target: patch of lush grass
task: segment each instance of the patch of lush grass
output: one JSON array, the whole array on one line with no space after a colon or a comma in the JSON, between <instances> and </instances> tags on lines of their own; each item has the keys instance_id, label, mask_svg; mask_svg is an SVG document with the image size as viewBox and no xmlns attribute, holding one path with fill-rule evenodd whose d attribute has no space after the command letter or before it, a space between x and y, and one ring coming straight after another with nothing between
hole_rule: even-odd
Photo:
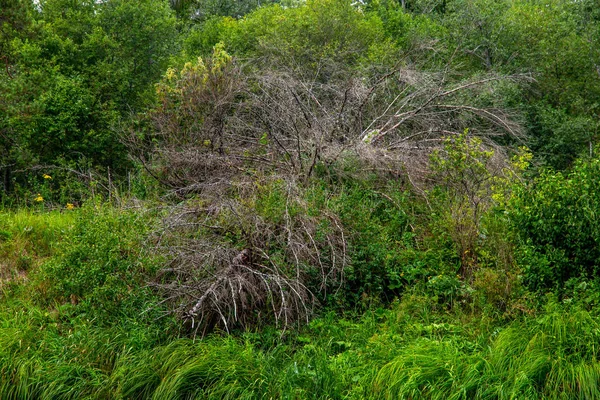
<instances>
[{"instance_id":1,"label":"patch of lush grass","mask_svg":"<svg viewBox=\"0 0 600 400\"><path fill-rule=\"evenodd\" d=\"M0 369L0 398L15 399L58 398L112 398L109 383L116 360L123 353L152 347L168 337L172 329L169 318L159 318L164 312L158 304L159 300L146 286L153 265L152 258L144 254L142 244L148 230L148 219L143 214L92 205L71 214L50 213L35 215L16 213L3 220L5 229L11 235L4 249L25 244L39 250L36 254L37 266L28 270L28 280L13 282L11 291L5 291L0 304Z\"/></svg>"},{"instance_id":2,"label":"patch of lush grass","mask_svg":"<svg viewBox=\"0 0 600 400\"><path fill-rule=\"evenodd\" d=\"M58 244L73 227L78 211L52 212L37 212L29 210L20 210L18 211L0 211L0 289L11 281L25 278L29 270L37 266L44 260L53 254Z\"/></svg>"},{"instance_id":3,"label":"patch of lush grass","mask_svg":"<svg viewBox=\"0 0 600 400\"><path fill-rule=\"evenodd\" d=\"M401 350L398 356L381 368L374 381L374 392L384 398L463 399L515 399L563 398L576 399L600 399L600 366L597 355L597 350L600 343L600 319L589 312L575 308L570 309L551 303L550 307L539 317L513 323L493 334L484 346L453 337L446 337L438 339L424 338L415 341Z\"/></svg>"},{"instance_id":4,"label":"patch of lush grass","mask_svg":"<svg viewBox=\"0 0 600 400\"><path fill-rule=\"evenodd\" d=\"M270 329L224 336L216 334L197 341L166 334L170 324L123 312L113 327L88 319L90 311L79 304L58 304L52 310L30 302L13 299L3 302L0 313L0 398L13 399L51 398L56 399L212 399L235 398L256 399L279 398L286 399L443 398L553 398L562 393L565 398L598 398L599 368L596 356L600 341L600 318L590 312L553 303L536 318L525 318L503 325L483 315L466 313L459 308L448 311L437 308L433 298L417 294L406 294L404 300L386 309L373 310L355 318L341 318L335 313L326 314L299 331L282 332Z\"/></svg>"}]
</instances>

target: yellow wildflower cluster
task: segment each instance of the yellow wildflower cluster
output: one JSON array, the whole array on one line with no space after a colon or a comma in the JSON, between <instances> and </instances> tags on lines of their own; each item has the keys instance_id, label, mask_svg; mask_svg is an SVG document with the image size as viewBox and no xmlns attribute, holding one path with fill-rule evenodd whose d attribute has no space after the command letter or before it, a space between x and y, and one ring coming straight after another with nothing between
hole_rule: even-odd
<instances>
[{"instance_id":1,"label":"yellow wildflower cluster","mask_svg":"<svg viewBox=\"0 0 600 400\"><path fill-rule=\"evenodd\" d=\"M41 196L42 195L38 193L37 195L38 196L34 198L34 201L39 202L43 202L44 200L45 199Z\"/></svg>"}]
</instances>

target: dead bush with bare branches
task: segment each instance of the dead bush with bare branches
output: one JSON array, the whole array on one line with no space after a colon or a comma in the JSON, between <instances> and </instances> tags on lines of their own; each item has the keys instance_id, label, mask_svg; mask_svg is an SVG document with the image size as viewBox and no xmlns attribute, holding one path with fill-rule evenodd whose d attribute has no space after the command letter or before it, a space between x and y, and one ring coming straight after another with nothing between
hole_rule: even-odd
<instances>
[{"instance_id":1,"label":"dead bush with bare branches","mask_svg":"<svg viewBox=\"0 0 600 400\"><path fill-rule=\"evenodd\" d=\"M502 87L529 81L528 76L502 76L490 75L461 80L450 71L429 72L411 68L400 61L399 67L383 73L353 77L351 71L328 81L318 77L307 79L302 73L268 61L270 67L264 64L239 65L218 44L211 59L187 64L180 72L170 69L158 88L160 104L152 115L153 131L147 141L134 140L131 146L151 172L177 194L199 193L212 186L221 186L250 170L271 171L306 179L311 177L317 164L332 165L349 154L376 168L390 167L390 163L414 177L426 177L429 155L433 149L442 148L445 138L458 135L468 128L473 136L481 138L485 146L499 148L497 139L519 141L524 137L516 116L489 101L490 94Z\"/></svg>"},{"instance_id":2,"label":"dead bush with bare branches","mask_svg":"<svg viewBox=\"0 0 600 400\"><path fill-rule=\"evenodd\" d=\"M513 114L485 101L486 95L504 85L519 84L529 78L520 76L483 76L464 81L446 71L432 73L402 66L378 75L337 74L335 79L307 79L297 71L275 64L241 65L217 45L212 58L187 64L181 71L169 70L158 87L159 105L152 115L153 128L150 137L131 136L131 143L148 170L175 194L180 203L172 208L164 223L159 249L171 261L155 285L173 302L175 310L197 331L206 332L218 325L227 331L235 326L248 326L270 315L284 326L308 318L317 298L341 283L347 261L345 232L336 216L322 208L316 217L303 200L304 190L319 164L334 169L349 158L357 161L363 170L392 172L405 175L414 188L423 192L430 176L430 154L436 149L442 149L447 137L457 137L468 127L472 136L479 138L482 149L496 149L495 154L503 160L504 151L497 141L499 137L520 141L522 132ZM275 193L283 192L278 211L267 212L259 206L266 190Z\"/></svg>"}]
</instances>

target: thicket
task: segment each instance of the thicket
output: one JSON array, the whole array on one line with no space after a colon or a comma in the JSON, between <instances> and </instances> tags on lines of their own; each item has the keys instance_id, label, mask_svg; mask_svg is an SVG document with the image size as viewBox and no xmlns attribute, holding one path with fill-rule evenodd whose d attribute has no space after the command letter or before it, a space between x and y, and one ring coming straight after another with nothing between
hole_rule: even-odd
<instances>
[{"instance_id":1,"label":"thicket","mask_svg":"<svg viewBox=\"0 0 600 400\"><path fill-rule=\"evenodd\" d=\"M524 269L524 276L530 287L537 289L562 290L574 283L580 285L594 280L598 273L599 257L597 246L599 238L596 217L598 206L598 173L599 165L597 159L581 160L568 172L545 172L535 179L515 197L511 206L512 220L521 237L522 248L519 252L520 262Z\"/></svg>"},{"instance_id":2,"label":"thicket","mask_svg":"<svg viewBox=\"0 0 600 400\"><path fill-rule=\"evenodd\" d=\"M598 345L598 168L596 149L600 89L599 16L593 1L377 1L315 0L277 3L143 0L76 1L48 0L38 2L0 0L0 199L0 399L81 398L597 398L600 377L595 349Z\"/></svg>"}]
</instances>

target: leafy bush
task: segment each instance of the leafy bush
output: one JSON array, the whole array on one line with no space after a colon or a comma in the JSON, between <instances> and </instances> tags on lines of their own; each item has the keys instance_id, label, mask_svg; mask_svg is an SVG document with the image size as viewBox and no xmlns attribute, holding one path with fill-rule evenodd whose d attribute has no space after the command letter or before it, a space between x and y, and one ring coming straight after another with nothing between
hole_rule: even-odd
<instances>
[{"instance_id":1,"label":"leafy bush","mask_svg":"<svg viewBox=\"0 0 600 400\"><path fill-rule=\"evenodd\" d=\"M444 148L434 151L431 157L432 171L432 178L437 185L430 193L435 216L432 221L435 228L450 236L455 246L461 265L460 274L469 280L480 263L479 255L484 235L484 222L498 222L488 216L495 206L502 206L510 196L511 187L518 175L518 165L509 165L505 158L498 154L499 149L490 148L490 143L485 144L480 138L470 136L467 129L462 134L446 139ZM502 224L488 224L487 228L493 232L498 229L502 229Z\"/></svg>"},{"instance_id":2,"label":"leafy bush","mask_svg":"<svg viewBox=\"0 0 600 400\"><path fill-rule=\"evenodd\" d=\"M411 270L405 278L405 268L402 249L412 246L412 234L409 226L410 218L407 214L408 209L406 204L407 194L397 189L387 191L391 196L382 194L368 187L362 187L356 183L347 187L336 199L336 207L345 226L352 232L351 245L352 262L348 274L348 286L346 294L354 298L352 303L358 303L361 296L368 298L375 298L389 296L393 297L400 292L407 280L420 279L424 271Z\"/></svg>"},{"instance_id":3,"label":"leafy bush","mask_svg":"<svg viewBox=\"0 0 600 400\"><path fill-rule=\"evenodd\" d=\"M434 285L438 277L428 287L428 282L439 275L456 276L457 260L450 240L442 236L434 237L424 224L428 219L428 209L422 198L416 196L396 182L382 182L372 177L363 179L348 179L335 190L329 191L330 207L339 217L348 234L350 261L343 290L337 293L336 300L345 306L361 308L390 303L411 288L416 286L437 297L440 303L457 298L456 293L451 293ZM456 286L457 290L463 286L457 279Z\"/></svg>"},{"instance_id":4,"label":"leafy bush","mask_svg":"<svg viewBox=\"0 0 600 400\"><path fill-rule=\"evenodd\" d=\"M512 221L521 238L522 245L519 262L524 270L525 282L531 289L556 289L562 287L571 278L589 278L597 276L600 271L600 221L597 217L600 210L600 159L591 159L578 162L572 171L564 174L559 172L545 171L515 198L510 209Z\"/></svg>"}]
</instances>

